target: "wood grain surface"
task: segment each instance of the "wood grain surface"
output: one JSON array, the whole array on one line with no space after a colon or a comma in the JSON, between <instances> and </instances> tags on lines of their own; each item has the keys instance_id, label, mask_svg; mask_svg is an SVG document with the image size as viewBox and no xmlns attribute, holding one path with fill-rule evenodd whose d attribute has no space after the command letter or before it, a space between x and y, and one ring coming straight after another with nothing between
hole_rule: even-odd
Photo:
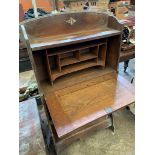
<instances>
[{"instance_id":1,"label":"wood grain surface","mask_svg":"<svg viewBox=\"0 0 155 155\"><path fill-rule=\"evenodd\" d=\"M55 91L55 93L45 96L48 108L53 120L56 130L58 137L61 137L76 129L89 123L108 114L109 114L108 110L110 107L112 113L113 112L125 106L134 102L134 89L130 83L118 75L118 79L116 75L117 74L111 74L109 78L107 79L103 77L99 77L70 87L65 88L61 90Z\"/></svg>"},{"instance_id":2,"label":"wood grain surface","mask_svg":"<svg viewBox=\"0 0 155 155\"><path fill-rule=\"evenodd\" d=\"M34 19L24 23L25 28L29 38L31 48L34 51L57 46L67 45L72 43L83 42L83 41L96 39L121 34L120 27L120 25L115 24L113 24L119 22L116 20L111 20L106 13L88 11L86 12L78 12L64 13L56 15L52 15L44 16L44 18L40 18L36 20ZM76 22L72 24L71 24L66 21L70 21L68 20L72 19ZM117 27L114 26L117 25Z\"/></svg>"}]
</instances>

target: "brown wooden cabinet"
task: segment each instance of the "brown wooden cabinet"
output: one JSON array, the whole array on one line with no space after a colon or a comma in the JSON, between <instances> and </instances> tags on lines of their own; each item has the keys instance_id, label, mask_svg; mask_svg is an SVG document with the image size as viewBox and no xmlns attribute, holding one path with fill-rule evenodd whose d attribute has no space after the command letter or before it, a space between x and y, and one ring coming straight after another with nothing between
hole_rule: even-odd
<instances>
[{"instance_id":1,"label":"brown wooden cabinet","mask_svg":"<svg viewBox=\"0 0 155 155\"><path fill-rule=\"evenodd\" d=\"M112 113L117 110L134 102L134 89L132 85L122 77L118 76L117 69L120 55L121 37L123 25L118 22L115 17L99 12L90 12L67 13L56 15L50 15L29 21L22 24L21 27L35 74L45 108L49 123L49 126L53 135L54 144L57 153L67 145L74 140L89 133L98 128L114 127Z\"/></svg>"}]
</instances>

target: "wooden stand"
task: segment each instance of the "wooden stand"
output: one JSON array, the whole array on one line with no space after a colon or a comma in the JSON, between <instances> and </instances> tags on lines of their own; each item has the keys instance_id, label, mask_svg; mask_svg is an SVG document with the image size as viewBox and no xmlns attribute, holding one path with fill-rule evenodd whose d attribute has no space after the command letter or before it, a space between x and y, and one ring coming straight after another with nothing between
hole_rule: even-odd
<instances>
[{"instance_id":1,"label":"wooden stand","mask_svg":"<svg viewBox=\"0 0 155 155\"><path fill-rule=\"evenodd\" d=\"M27 46L32 64L35 73L39 88L45 108L55 147L57 153L74 140L84 136L99 128L104 128L111 127L114 131L113 119L112 114L113 112L134 102L134 88L130 83L117 74L117 69L120 55L121 35L123 26L112 16L108 16L107 14L96 12L80 12L78 13L68 13L57 15L51 15L37 19L24 23L21 27Z\"/></svg>"}]
</instances>

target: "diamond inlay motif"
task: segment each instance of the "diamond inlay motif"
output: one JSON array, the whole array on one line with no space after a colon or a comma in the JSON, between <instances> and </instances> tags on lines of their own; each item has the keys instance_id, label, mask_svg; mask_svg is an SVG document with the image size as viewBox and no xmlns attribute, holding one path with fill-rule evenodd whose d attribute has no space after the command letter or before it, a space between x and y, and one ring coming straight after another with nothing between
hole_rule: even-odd
<instances>
[{"instance_id":1,"label":"diamond inlay motif","mask_svg":"<svg viewBox=\"0 0 155 155\"><path fill-rule=\"evenodd\" d=\"M70 17L70 19L65 22L70 23L68 24L73 25L76 21L74 18Z\"/></svg>"}]
</instances>

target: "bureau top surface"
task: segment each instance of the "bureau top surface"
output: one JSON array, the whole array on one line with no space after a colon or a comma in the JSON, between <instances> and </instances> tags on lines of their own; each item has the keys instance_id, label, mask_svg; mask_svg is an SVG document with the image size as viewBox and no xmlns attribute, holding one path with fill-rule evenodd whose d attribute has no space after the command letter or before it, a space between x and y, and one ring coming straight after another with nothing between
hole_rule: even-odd
<instances>
[{"instance_id":1,"label":"bureau top surface","mask_svg":"<svg viewBox=\"0 0 155 155\"><path fill-rule=\"evenodd\" d=\"M109 36L120 34L120 31L108 28L96 28L98 29L80 31L78 32L66 34L53 36L49 35L50 36L40 36L36 38L35 37L31 39L30 40L30 45L33 51L40 50L48 48L56 47L60 46L69 45L73 43L88 41L90 40L97 39Z\"/></svg>"},{"instance_id":2,"label":"bureau top surface","mask_svg":"<svg viewBox=\"0 0 155 155\"><path fill-rule=\"evenodd\" d=\"M27 22L24 23L24 25L32 50L39 50L64 45L91 40L119 34L121 33L121 31L117 29L111 27L111 22L109 22L109 17L107 14L95 12L80 12L76 13L68 13L55 15L51 15L37 19Z\"/></svg>"},{"instance_id":3,"label":"bureau top surface","mask_svg":"<svg viewBox=\"0 0 155 155\"><path fill-rule=\"evenodd\" d=\"M58 137L62 137L71 132L97 119L107 115L125 106L134 102L134 89L132 85L127 81L123 78L119 76L115 73L110 73L103 76L100 76L87 81L88 82L83 82L75 85L58 90L52 93L46 94L45 98L50 114L52 117L53 121Z\"/></svg>"}]
</instances>

